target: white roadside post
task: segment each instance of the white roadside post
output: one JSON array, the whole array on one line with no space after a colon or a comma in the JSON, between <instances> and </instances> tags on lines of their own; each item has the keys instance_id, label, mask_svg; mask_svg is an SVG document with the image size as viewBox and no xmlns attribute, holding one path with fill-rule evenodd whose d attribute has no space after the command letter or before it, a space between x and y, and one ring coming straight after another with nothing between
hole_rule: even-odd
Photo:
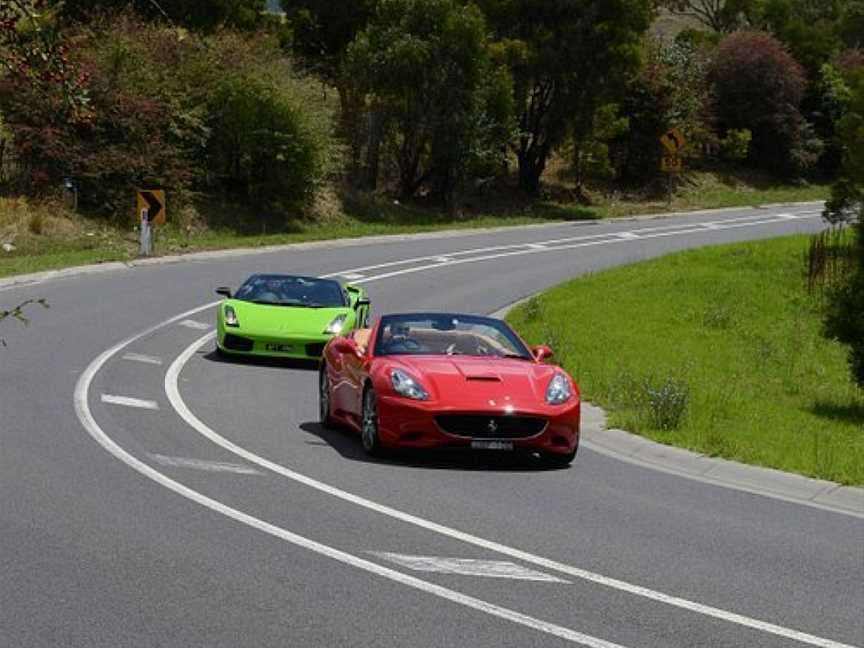
<instances>
[{"instance_id":1,"label":"white roadside post","mask_svg":"<svg viewBox=\"0 0 864 648\"><path fill-rule=\"evenodd\" d=\"M142 208L140 212L140 254L143 256L150 256L152 252L152 232L149 217L149 210L146 208Z\"/></svg>"}]
</instances>

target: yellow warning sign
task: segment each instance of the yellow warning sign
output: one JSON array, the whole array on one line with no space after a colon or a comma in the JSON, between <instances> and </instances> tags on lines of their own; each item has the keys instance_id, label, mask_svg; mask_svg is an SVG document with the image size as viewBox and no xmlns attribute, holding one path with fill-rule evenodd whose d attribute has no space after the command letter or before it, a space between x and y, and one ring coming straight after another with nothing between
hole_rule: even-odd
<instances>
[{"instance_id":1,"label":"yellow warning sign","mask_svg":"<svg viewBox=\"0 0 864 648\"><path fill-rule=\"evenodd\" d=\"M687 141L683 133L677 128L669 128L660 138L660 142L669 154L676 155L685 147Z\"/></svg>"},{"instance_id":2,"label":"yellow warning sign","mask_svg":"<svg viewBox=\"0 0 864 648\"><path fill-rule=\"evenodd\" d=\"M167 214L165 192L161 189L148 189L137 191L137 207L136 220L140 219L145 209L147 219L151 225L161 225L165 224Z\"/></svg>"}]
</instances>

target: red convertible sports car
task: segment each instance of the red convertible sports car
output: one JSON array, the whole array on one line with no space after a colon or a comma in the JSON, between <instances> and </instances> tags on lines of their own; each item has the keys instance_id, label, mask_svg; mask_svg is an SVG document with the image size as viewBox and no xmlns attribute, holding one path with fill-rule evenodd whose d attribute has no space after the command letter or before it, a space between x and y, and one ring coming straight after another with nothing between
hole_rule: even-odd
<instances>
[{"instance_id":1,"label":"red convertible sports car","mask_svg":"<svg viewBox=\"0 0 864 648\"><path fill-rule=\"evenodd\" d=\"M547 346L529 349L504 321L481 316L446 313L414 313L383 316L372 329L357 329L347 336L334 337L325 347L319 378L320 417L323 426L344 425L360 433L365 451L374 455L386 449L466 448L538 453L552 464L567 465L573 460L578 446L580 426L580 401L578 387L564 370L543 362L553 354Z\"/></svg>"}]
</instances>

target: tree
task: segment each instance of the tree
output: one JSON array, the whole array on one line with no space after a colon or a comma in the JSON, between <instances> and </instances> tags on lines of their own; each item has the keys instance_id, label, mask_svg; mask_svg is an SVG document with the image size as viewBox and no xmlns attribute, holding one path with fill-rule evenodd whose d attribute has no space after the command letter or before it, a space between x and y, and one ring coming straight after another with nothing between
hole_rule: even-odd
<instances>
[{"instance_id":1,"label":"tree","mask_svg":"<svg viewBox=\"0 0 864 648\"><path fill-rule=\"evenodd\" d=\"M715 98L715 108L721 132L733 129L749 129L753 135L750 158L753 163L787 176L798 174L814 165L821 152L821 146L799 110L807 85L806 73L778 40L768 34L760 32L738 32L725 38L716 50L709 74Z\"/></svg>"},{"instance_id":2,"label":"tree","mask_svg":"<svg viewBox=\"0 0 864 648\"><path fill-rule=\"evenodd\" d=\"M518 160L520 185L528 194L537 195L540 189L540 180L550 155L564 140L569 132L575 132L577 141L590 126L597 109L616 97L627 75L639 65L641 53L641 37L651 23L653 0L481 0L480 4L490 21L503 58L509 65L514 82L514 108L516 112L518 133L513 149Z\"/></svg>"},{"instance_id":3,"label":"tree","mask_svg":"<svg viewBox=\"0 0 864 648\"><path fill-rule=\"evenodd\" d=\"M348 72L368 93L372 111L393 135L400 196L404 199L414 196L425 183L429 185L435 198L450 205L458 177L485 134L495 132L494 111L488 109L487 99L498 97L502 74L493 66L488 50L484 17L476 6L464 4L458 0L383 0L374 18L351 46L348 55Z\"/></svg>"},{"instance_id":4,"label":"tree","mask_svg":"<svg viewBox=\"0 0 864 648\"><path fill-rule=\"evenodd\" d=\"M674 14L691 18L696 20L707 28L720 33L731 33L749 21L758 5L760 0L660 0L660 5L665 7Z\"/></svg>"},{"instance_id":5,"label":"tree","mask_svg":"<svg viewBox=\"0 0 864 648\"><path fill-rule=\"evenodd\" d=\"M834 222L849 220L857 213L856 240L852 270L845 285L833 295L825 321L825 333L850 346L849 363L854 380L864 389L864 71L859 71L852 80L852 98L847 112L839 123L838 136L844 144L842 173L832 192L832 199L827 203L826 218Z\"/></svg>"},{"instance_id":6,"label":"tree","mask_svg":"<svg viewBox=\"0 0 864 648\"><path fill-rule=\"evenodd\" d=\"M267 5L266 0L74 0L55 0L55 4L59 6L60 17L69 22L78 22L95 13L106 11L115 13L130 6L145 19L158 21L166 20L171 24L205 32L213 32L222 27L234 28L244 30L254 30L265 23Z\"/></svg>"}]
</instances>

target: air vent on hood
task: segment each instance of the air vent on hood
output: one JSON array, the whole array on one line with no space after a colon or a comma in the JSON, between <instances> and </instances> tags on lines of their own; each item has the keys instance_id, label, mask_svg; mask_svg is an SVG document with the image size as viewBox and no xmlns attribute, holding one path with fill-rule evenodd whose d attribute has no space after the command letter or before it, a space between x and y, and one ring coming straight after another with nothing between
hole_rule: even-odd
<instances>
[{"instance_id":1,"label":"air vent on hood","mask_svg":"<svg viewBox=\"0 0 864 648\"><path fill-rule=\"evenodd\" d=\"M494 375L468 375L465 380L472 381L501 382L501 377Z\"/></svg>"}]
</instances>

